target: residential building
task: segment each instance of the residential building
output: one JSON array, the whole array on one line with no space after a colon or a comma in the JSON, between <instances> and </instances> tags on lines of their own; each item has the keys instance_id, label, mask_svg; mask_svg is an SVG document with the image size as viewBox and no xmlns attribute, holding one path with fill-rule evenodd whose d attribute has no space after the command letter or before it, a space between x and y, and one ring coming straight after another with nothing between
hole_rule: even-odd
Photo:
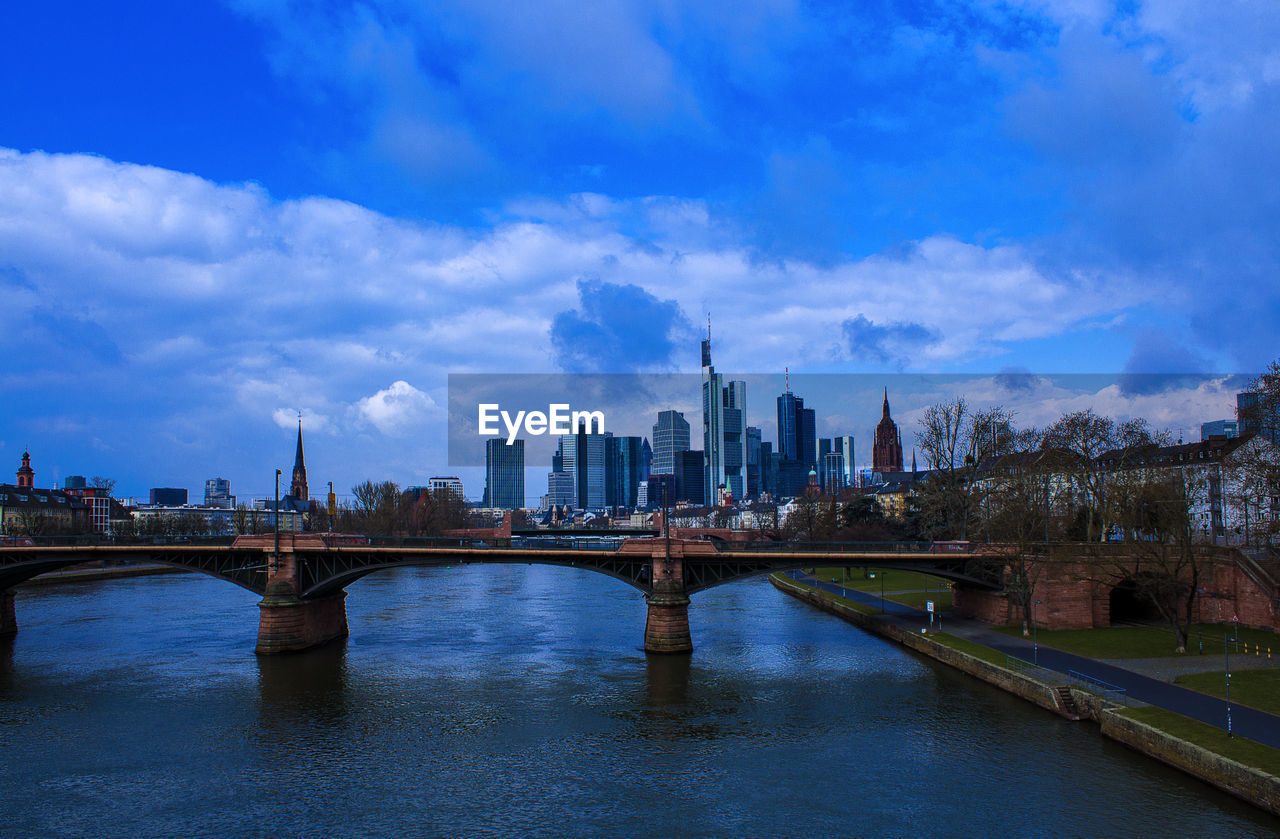
<instances>
[{"instance_id":1,"label":"residential building","mask_svg":"<svg viewBox=\"0 0 1280 839\"><path fill-rule=\"evenodd\" d=\"M30 453L24 450L14 484L0 484L0 535L15 535L26 536L65 532L81 532L91 527L90 510L83 500L68 492L51 489L45 490L34 486L35 473L30 464Z\"/></svg>"},{"instance_id":2,"label":"residential building","mask_svg":"<svg viewBox=\"0 0 1280 839\"><path fill-rule=\"evenodd\" d=\"M463 483L457 476L434 476L427 479L426 489L433 494L442 491L450 492L454 494L459 498L465 498Z\"/></svg>"}]
</instances>

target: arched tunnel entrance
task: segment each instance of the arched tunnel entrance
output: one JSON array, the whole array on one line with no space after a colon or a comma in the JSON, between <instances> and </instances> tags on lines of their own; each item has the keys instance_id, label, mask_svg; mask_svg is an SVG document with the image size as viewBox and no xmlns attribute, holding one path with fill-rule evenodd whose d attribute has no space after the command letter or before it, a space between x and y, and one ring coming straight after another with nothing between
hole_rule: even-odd
<instances>
[{"instance_id":1,"label":"arched tunnel entrance","mask_svg":"<svg viewBox=\"0 0 1280 839\"><path fill-rule=\"evenodd\" d=\"M1109 598L1110 625L1114 626L1126 624L1161 622L1163 618L1149 598L1141 592L1138 582L1130 577L1124 579L1111 590Z\"/></svg>"}]
</instances>

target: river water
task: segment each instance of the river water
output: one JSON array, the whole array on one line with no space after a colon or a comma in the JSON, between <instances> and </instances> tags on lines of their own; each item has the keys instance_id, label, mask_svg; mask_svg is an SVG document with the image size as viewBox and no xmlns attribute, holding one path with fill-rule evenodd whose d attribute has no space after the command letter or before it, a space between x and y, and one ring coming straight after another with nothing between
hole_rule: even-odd
<instances>
[{"instance_id":1,"label":"river water","mask_svg":"<svg viewBox=\"0 0 1280 839\"><path fill-rule=\"evenodd\" d=\"M1101 737L1087 723L1070 723L814 610L756 580L695 594L690 614L696 652L689 658L646 657L641 650L645 610L641 595L608 577L572 569L536 566L468 567L382 571L349 587L350 640L299 656L255 658L256 596L201 575L171 575L23 590L17 598L18 636L0 649L0 836L18 836L796 836L985 837L994 836L1275 836L1280 822Z\"/></svg>"}]
</instances>

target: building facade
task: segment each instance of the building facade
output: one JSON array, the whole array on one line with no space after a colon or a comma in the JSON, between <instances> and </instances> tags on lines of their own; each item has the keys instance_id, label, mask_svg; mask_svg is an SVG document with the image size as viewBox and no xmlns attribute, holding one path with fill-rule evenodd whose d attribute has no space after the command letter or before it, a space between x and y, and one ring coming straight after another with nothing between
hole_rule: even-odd
<instances>
[{"instance_id":1,"label":"building facade","mask_svg":"<svg viewBox=\"0 0 1280 839\"><path fill-rule=\"evenodd\" d=\"M898 427L891 417L886 387L882 410L882 417L875 430L873 444L873 470L877 472L903 472L903 453Z\"/></svg>"},{"instance_id":2,"label":"building facade","mask_svg":"<svg viewBox=\"0 0 1280 839\"><path fill-rule=\"evenodd\" d=\"M486 476L484 496L481 506L514 511L525 506L525 487L524 474L525 462L524 439L516 439L509 444L502 438L486 439Z\"/></svg>"},{"instance_id":3,"label":"building facade","mask_svg":"<svg viewBox=\"0 0 1280 839\"><path fill-rule=\"evenodd\" d=\"M702 365L704 488L704 504L711 506L720 503L722 491L736 498L744 498L746 491L746 383L742 381L725 382L712 363L709 336L701 345Z\"/></svg>"},{"instance_id":4,"label":"building facade","mask_svg":"<svg viewBox=\"0 0 1280 839\"><path fill-rule=\"evenodd\" d=\"M651 470L655 474L674 474L675 456L680 452L688 451L691 445L689 424L680 411L666 410L658 413L652 432L652 446L653 458Z\"/></svg>"}]
</instances>

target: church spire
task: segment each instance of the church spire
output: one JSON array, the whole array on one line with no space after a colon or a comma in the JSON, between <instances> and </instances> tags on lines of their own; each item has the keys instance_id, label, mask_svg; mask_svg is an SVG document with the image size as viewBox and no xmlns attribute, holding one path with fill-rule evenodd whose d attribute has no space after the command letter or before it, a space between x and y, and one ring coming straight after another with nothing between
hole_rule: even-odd
<instances>
[{"instance_id":1,"label":"church spire","mask_svg":"<svg viewBox=\"0 0 1280 839\"><path fill-rule=\"evenodd\" d=\"M299 412L298 429L295 462L293 470L290 494L296 500L305 501L309 499L302 436L301 412Z\"/></svg>"},{"instance_id":2,"label":"church spire","mask_svg":"<svg viewBox=\"0 0 1280 839\"><path fill-rule=\"evenodd\" d=\"M29 450L24 450L21 461L21 465L16 474L17 480L17 487L30 489L34 487L34 471L30 465L30 459Z\"/></svg>"},{"instance_id":3,"label":"church spire","mask_svg":"<svg viewBox=\"0 0 1280 839\"><path fill-rule=\"evenodd\" d=\"M887 385L884 390L883 413L883 417L887 419L890 415L890 409L887 397Z\"/></svg>"}]
</instances>

